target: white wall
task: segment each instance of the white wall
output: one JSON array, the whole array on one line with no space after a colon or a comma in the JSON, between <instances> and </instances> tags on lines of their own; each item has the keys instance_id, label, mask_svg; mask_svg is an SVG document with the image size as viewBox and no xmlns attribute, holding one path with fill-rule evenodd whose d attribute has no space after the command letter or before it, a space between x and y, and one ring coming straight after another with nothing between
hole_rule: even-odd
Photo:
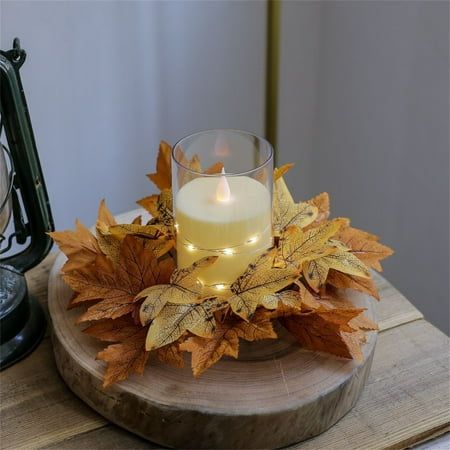
<instances>
[{"instance_id":1,"label":"white wall","mask_svg":"<svg viewBox=\"0 0 450 450\"><path fill-rule=\"evenodd\" d=\"M396 254L385 262L385 274L430 320L448 333L449 327L449 16L448 2L355 2L283 2L281 93L279 143L280 162L297 161L299 176L289 178L299 198L306 198L326 189L331 195L334 214L352 217L354 225L373 231L396 250Z\"/></svg>"},{"instance_id":2,"label":"white wall","mask_svg":"<svg viewBox=\"0 0 450 450\"><path fill-rule=\"evenodd\" d=\"M153 169L156 148L161 138L173 142L186 134L206 128L227 127L246 129L261 133L263 124L266 7L263 2L133 2L1 1L0 6L1 49L9 49L15 36L19 37L29 56L21 71L56 224L59 229L72 226L76 216L89 225L94 221L99 199L106 197L114 213L135 208L134 201L150 192L152 187L144 175Z\"/></svg>"}]
</instances>

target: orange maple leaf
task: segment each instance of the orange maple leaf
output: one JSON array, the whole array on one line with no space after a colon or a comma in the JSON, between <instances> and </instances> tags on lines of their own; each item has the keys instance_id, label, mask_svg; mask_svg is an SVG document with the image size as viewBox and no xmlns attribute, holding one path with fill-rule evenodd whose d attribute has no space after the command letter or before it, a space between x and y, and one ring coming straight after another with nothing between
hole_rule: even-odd
<instances>
[{"instance_id":1,"label":"orange maple leaf","mask_svg":"<svg viewBox=\"0 0 450 450\"><path fill-rule=\"evenodd\" d=\"M281 320L281 322L291 334L295 336L301 345L303 347L313 351L319 351L333 354L337 356L348 358L352 358L358 361L362 361L361 343L359 339L355 339L351 336L355 331L349 323L354 318L360 315L364 311L361 309L338 309L327 311L315 311L310 313L288 317Z\"/></svg>"},{"instance_id":2,"label":"orange maple leaf","mask_svg":"<svg viewBox=\"0 0 450 450\"><path fill-rule=\"evenodd\" d=\"M336 237L336 238L351 250L349 251L368 266L380 272L383 270L379 261L393 254L393 250L386 246L376 241L369 233L352 227L341 229Z\"/></svg>"},{"instance_id":3,"label":"orange maple leaf","mask_svg":"<svg viewBox=\"0 0 450 450\"><path fill-rule=\"evenodd\" d=\"M110 345L106 348L97 354L97 359L105 361L108 365L104 377L103 388L115 383L127 379L130 374L134 373L142 375L149 356L149 352L145 351L145 339L147 331L147 327L142 327L136 326L136 330L134 334L130 335L121 342L117 344Z\"/></svg>"},{"instance_id":4,"label":"orange maple leaf","mask_svg":"<svg viewBox=\"0 0 450 450\"><path fill-rule=\"evenodd\" d=\"M159 190L170 189L171 187L171 155L172 149L170 145L165 141L161 141L159 147L156 166L156 173L148 174L148 178L157 186Z\"/></svg>"},{"instance_id":5,"label":"orange maple leaf","mask_svg":"<svg viewBox=\"0 0 450 450\"><path fill-rule=\"evenodd\" d=\"M234 316L230 316L222 322L217 322L214 332L211 338L191 337L180 345L180 350L192 352L192 368L194 376L198 376L218 361L224 356L238 357L239 343L240 338L249 341L265 339L272 339L277 337L272 325L270 312L261 309L254 314L251 321L248 322Z\"/></svg>"},{"instance_id":6,"label":"orange maple leaf","mask_svg":"<svg viewBox=\"0 0 450 450\"><path fill-rule=\"evenodd\" d=\"M343 289L351 289L366 293L378 300L380 300L380 297L378 291L372 278L364 278L352 275L339 272L334 270L330 270L328 275L327 282L328 283L335 287Z\"/></svg>"},{"instance_id":7,"label":"orange maple leaf","mask_svg":"<svg viewBox=\"0 0 450 450\"><path fill-rule=\"evenodd\" d=\"M174 268L174 263L171 257L167 256L160 258L154 252L154 245L159 241L145 239L128 234L122 241L120 251L120 264L115 265L104 256L98 256L94 264L88 267L73 271L68 274L64 275L64 279L78 295L72 300L72 306L87 301L94 300L98 302L92 306L79 318L79 322L109 318L114 319L130 313L140 306L134 303L135 296L145 288L156 284L167 283Z\"/></svg>"},{"instance_id":8,"label":"orange maple leaf","mask_svg":"<svg viewBox=\"0 0 450 450\"><path fill-rule=\"evenodd\" d=\"M97 256L102 254L95 237L78 219L76 222L76 228L74 231L70 230L48 233L58 245L61 251L66 255L68 259L61 270L63 273L67 273L73 270L80 269L93 263Z\"/></svg>"}]
</instances>

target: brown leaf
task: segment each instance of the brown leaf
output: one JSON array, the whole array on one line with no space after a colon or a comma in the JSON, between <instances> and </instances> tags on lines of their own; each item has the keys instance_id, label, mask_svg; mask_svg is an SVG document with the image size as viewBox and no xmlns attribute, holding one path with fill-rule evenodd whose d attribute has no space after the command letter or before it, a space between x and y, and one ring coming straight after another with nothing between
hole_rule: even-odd
<instances>
[{"instance_id":1,"label":"brown leaf","mask_svg":"<svg viewBox=\"0 0 450 450\"><path fill-rule=\"evenodd\" d=\"M271 339L277 337L272 325L269 315L264 311L257 311L250 322L234 317L229 317L222 323L217 323L213 334L210 338L194 337L189 338L180 345L181 349L192 353L192 367L194 376L198 376L218 361L225 355L237 358L239 347L239 338L251 341L263 339Z\"/></svg>"},{"instance_id":2,"label":"brown leaf","mask_svg":"<svg viewBox=\"0 0 450 450\"><path fill-rule=\"evenodd\" d=\"M148 177L161 191L165 189L171 189L171 157L172 149L170 145L165 141L161 141L159 146L158 157L157 155L156 173L146 175L149 176Z\"/></svg>"},{"instance_id":3,"label":"brown leaf","mask_svg":"<svg viewBox=\"0 0 450 450\"><path fill-rule=\"evenodd\" d=\"M104 376L103 388L114 383L125 380L133 373L141 375L143 374L149 353L145 351L145 337L147 332L146 328L139 327L135 334L128 337L120 343L111 345L97 354L97 359L102 360L108 363L107 369Z\"/></svg>"},{"instance_id":4,"label":"brown leaf","mask_svg":"<svg viewBox=\"0 0 450 450\"><path fill-rule=\"evenodd\" d=\"M58 245L61 251L66 255L68 259L61 270L64 273L83 268L93 263L98 255L101 255L102 253L95 237L88 229L77 220L76 223L76 228L74 231L70 230L48 233Z\"/></svg>"},{"instance_id":5,"label":"brown leaf","mask_svg":"<svg viewBox=\"0 0 450 450\"><path fill-rule=\"evenodd\" d=\"M157 349L156 352L157 358L162 362L174 367L180 368L184 367L184 361L180 347L179 343L173 343Z\"/></svg>"},{"instance_id":6,"label":"brown leaf","mask_svg":"<svg viewBox=\"0 0 450 450\"><path fill-rule=\"evenodd\" d=\"M158 204L159 194L153 194L153 195L145 197L137 201L137 205L138 204L150 213L152 217L157 217L158 215Z\"/></svg>"},{"instance_id":7,"label":"brown leaf","mask_svg":"<svg viewBox=\"0 0 450 450\"><path fill-rule=\"evenodd\" d=\"M320 222L329 218L330 212L330 201L328 193L324 192L319 194L306 202L318 208L318 214L316 218L316 221Z\"/></svg>"},{"instance_id":8,"label":"brown leaf","mask_svg":"<svg viewBox=\"0 0 450 450\"><path fill-rule=\"evenodd\" d=\"M361 314L362 310L358 309L351 309L347 310L342 310L313 312L298 316L291 316L281 320L288 331L296 337L301 345L310 350L324 352L347 358L353 358L361 362L362 358L359 339L353 339L352 335L354 331L349 324L351 319Z\"/></svg>"},{"instance_id":9,"label":"brown leaf","mask_svg":"<svg viewBox=\"0 0 450 450\"><path fill-rule=\"evenodd\" d=\"M356 330L378 330L378 325L373 321L364 315L364 313L361 313L361 314L354 318L350 320L349 325Z\"/></svg>"},{"instance_id":10,"label":"brown leaf","mask_svg":"<svg viewBox=\"0 0 450 450\"><path fill-rule=\"evenodd\" d=\"M100 203L98 213L98 221L104 224L109 227L109 226L116 225L116 221L114 217L109 210L106 205L106 201L103 199Z\"/></svg>"},{"instance_id":11,"label":"brown leaf","mask_svg":"<svg viewBox=\"0 0 450 450\"><path fill-rule=\"evenodd\" d=\"M293 163L288 163L278 168L275 168L273 174L273 178L274 182L275 182L286 174L295 164Z\"/></svg>"},{"instance_id":12,"label":"brown leaf","mask_svg":"<svg viewBox=\"0 0 450 450\"><path fill-rule=\"evenodd\" d=\"M83 332L102 341L109 342L120 342L134 335L141 327L138 328L130 316L124 316L117 319L109 319L97 322L84 329Z\"/></svg>"},{"instance_id":13,"label":"brown leaf","mask_svg":"<svg viewBox=\"0 0 450 450\"><path fill-rule=\"evenodd\" d=\"M122 241L120 252L120 264L114 265L103 256L97 257L96 262L92 266L69 273L64 276L65 280L78 295L71 301L74 305L91 300L101 300L92 306L80 317L79 322L109 318L114 319L132 312L134 308L134 297L147 286L168 282L175 265L171 257L157 258L162 254L158 246L159 240L150 240L128 235Z\"/></svg>"},{"instance_id":14,"label":"brown leaf","mask_svg":"<svg viewBox=\"0 0 450 450\"><path fill-rule=\"evenodd\" d=\"M366 264L369 267L381 272L383 270L379 261L393 254L392 249L378 242L372 238L373 234L368 236L368 233L362 231L351 227L341 229L336 238L349 248L351 253Z\"/></svg>"},{"instance_id":15,"label":"brown leaf","mask_svg":"<svg viewBox=\"0 0 450 450\"><path fill-rule=\"evenodd\" d=\"M148 249L154 253L158 257L162 256L172 249L174 245L174 241L170 239L163 240L158 238L164 237L160 227L156 225L121 224L108 227L98 221L96 229L98 244L104 254L113 261L115 265L120 265L121 251L122 242L126 236L130 235L153 240L147 244Z\"/></svg>"},{"instance_id":16,"label":"brown leaf","mask_svg":"<svg viewBox=\"0 0 450 450\"><path fill-rule=\"evenodd\" d=\"M326 282L338 288L347 289L352 289L369 294L378 300L380 299L378 291L372 279L370 278L363 278L356 276L339 272L331 269Z\"/></svg>"}]
</instances>

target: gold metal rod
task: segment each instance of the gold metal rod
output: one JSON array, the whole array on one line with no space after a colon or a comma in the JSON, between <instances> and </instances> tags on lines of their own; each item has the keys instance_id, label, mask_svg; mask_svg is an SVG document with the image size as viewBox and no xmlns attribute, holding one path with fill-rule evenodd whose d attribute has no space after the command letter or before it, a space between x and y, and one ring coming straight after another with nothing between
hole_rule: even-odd
<instances>
[{"instance_id":1,"label":"gold metal rod","mask_svg":"<svg viewBox=\"0 0 450 450\"><path fill-rule=\"evenodd\" d=\"M279 62L280 30L281 0L267 0L267 31L266 76L265 118L265 134L268 141L273 145L274 151L274 163L277 164L277 132L278 106Z\"/></svg>"}]
</instances>

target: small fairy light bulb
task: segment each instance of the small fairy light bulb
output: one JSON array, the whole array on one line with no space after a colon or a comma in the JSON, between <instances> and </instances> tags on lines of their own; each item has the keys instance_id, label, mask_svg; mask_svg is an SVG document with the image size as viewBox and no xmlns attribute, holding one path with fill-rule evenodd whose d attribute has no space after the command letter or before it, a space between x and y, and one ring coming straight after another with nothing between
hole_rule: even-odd
<instances>
[{"instance_id":1,"label":"small fairy light bulb","mask_svg":"<svg viewBox=\"0 0 450 450\"><path fill-rule=\"evenodd\" d=\"M222 168L221 175L219 179L219 180L216 191L216 197L217 201L222 202L229 202L231 199L231 193L227 178L225 175L225 170L226 169Z\"/></svg>"},{"instance_id":2,"label":"small fairy light bulb","mask_svg":"<svg viewBox=\"0 0 450 450\"><path fill-rule=\"evenodd\" d=\"M194 251L195 249L194 245L189 243L189 244L186 245L187 249L190 251Z\"/></svg>"},{"instance_id":3,"label":"small fairy light bulb","mask_svg":"<svg viewBox=\"0 0 450 450\"><path fill-rule=\"evenodd\" d=\"M229 248L224 248L222 252L224 253L222 254L229 255L233 255L234 253L233 249Z\"/></svg>"},{"instance_id":4,"label":"small fairy light bulb","mask_svg":"<svg viewBox=\"0 0 450 450\"><path fill-rule=\"evenodd\" d=\"M256 234L255 236L251 236L247 241L248 244L253 244L257 242L258 241L258 237Z\"/></svg>"},{"instance_id":5,"label":"small fairy light bulb","mask_svg":"<svg viewBox=\"0 0 450 450\"><path fill-rule=\"evenodd\" d=\"M215 288L220 291L225 289L226 286L223 284L217 284L216 283Z\"/></svg>"}]
</instances>

